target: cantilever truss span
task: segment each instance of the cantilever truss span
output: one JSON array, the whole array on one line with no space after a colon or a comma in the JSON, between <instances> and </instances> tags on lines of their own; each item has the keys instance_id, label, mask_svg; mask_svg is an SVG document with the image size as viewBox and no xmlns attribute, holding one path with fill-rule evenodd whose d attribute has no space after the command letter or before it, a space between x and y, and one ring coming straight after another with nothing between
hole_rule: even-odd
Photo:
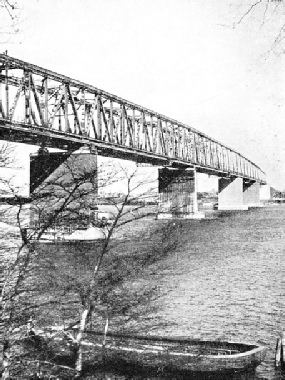
<instances>
[{"instance_id":1,"label":"cantilever truss span","mask_svg":"<svg viewBox=\"0 0 285 380\"><path fill-rule=\"evenodd\" d=\"M130 159L140 162L148 162L158 165L170 165L178 167L195 167L198 171L221 176L237 176L265 184L265 173L256 165L237 152L195 129L177 121L99 89L95 87L0 53L0 138L7 140L39 145L44 144L50 147L73 150L85 145L96 148L100 154Z\"/></svg>"}]
</instances>

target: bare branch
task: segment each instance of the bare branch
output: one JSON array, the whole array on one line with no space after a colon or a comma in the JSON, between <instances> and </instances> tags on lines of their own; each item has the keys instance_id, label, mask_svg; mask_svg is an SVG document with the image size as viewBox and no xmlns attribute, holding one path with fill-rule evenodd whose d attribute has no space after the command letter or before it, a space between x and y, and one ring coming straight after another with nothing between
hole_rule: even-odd
<instances>
[{"instance_id":1,"label":"bare branch","mask_svg":"<svg viewBox=\"0 0 285 380\"><path fill-rule=\"evenodd\" d=\"M12 21L13 20L14 22L15 17L12 12L16 9L16 3L12 3L7 0L1 0L1 7L4 7L8 13Z\"/></svg>"},{"instance_id":2,"label":"bare branch","mask_svg":"<svg viewBox=\"0 0 285 380\"><path fill-rule=\"evenodd\" d=\"M269 4L270 0L267 0L265 9L263 15L263 21L261 25L261 28L265 23L265 17L268 11Z\"/></svg>"},{"instance_id":3,"label":"bare branch","mask_svg":"<svg viewBox=\"0 0 285 380\"><path fill-rule=\"evenodd\" d=\"M241 24L245 17L246 19L246 15L247 17L253 9L254 8L259 4L262 3L263 0L258 0L256 3L252 4L249 8L243 15L236 24Z\"/></svg>"}]
</instances>

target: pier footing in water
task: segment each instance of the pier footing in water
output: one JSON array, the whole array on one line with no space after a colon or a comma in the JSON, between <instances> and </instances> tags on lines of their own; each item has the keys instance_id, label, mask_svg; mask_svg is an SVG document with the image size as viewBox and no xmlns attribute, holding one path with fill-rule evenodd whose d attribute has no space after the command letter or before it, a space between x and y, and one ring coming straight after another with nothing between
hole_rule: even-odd
<instances>
[{"instance_id":1,"label":"pier footing in water","mask_svg":"<svg viewBox=\"0 0 285 380\"><path fill-rule=\"evenodd\" d=\"M164 168L159 170L159 209L157 219L171 219L175 218L188 219L200 219L205 217L205 214L198 211L197 190L197 177L195 169L184 169Z\"/></svg>"},{"instance_id":2,"label":"pier footing in water","mask_svg":"<svg viewBox=\"0 0 285 380\"><path fill-rule=\"evenodd\" d=\"M191 214L183 215L178 216L171 213L158 213L157 218L158 219L195 219L199 220L205 218L205 213L201 212Z\"/></svg>"}]
</instances>

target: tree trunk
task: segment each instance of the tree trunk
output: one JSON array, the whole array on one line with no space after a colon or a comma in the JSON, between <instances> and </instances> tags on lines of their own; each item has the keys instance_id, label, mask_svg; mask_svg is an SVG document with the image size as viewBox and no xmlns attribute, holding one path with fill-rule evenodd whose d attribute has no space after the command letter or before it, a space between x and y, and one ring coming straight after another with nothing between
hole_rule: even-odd
<instances>
[{"instance_id":1,"label":"tree trunk","mask_svg":"<svg viewBox=\"0 0 285 380\"><path fill-rule=\"evenodd\" d=\"M82 371L83 358L82 353L82 348L81 343L85 329L86 325L87 318L89 313L89 309L86 309L82 312L80 324L77 336L76 337L75 359L75 369L76 373L75 378L80 378Z\"/></svg>"}]
</instances>

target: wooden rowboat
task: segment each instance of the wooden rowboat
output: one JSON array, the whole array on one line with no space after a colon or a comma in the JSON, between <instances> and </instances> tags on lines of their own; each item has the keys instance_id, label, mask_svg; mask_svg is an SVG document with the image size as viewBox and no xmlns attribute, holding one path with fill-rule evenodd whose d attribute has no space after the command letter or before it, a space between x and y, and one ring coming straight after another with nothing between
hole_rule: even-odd
<instances>
[{"instance_id":1,"label":"wooden rowboat","mask_svg":"<svg viewBox=\"0 0 285 380\"><path fill-rule=\"evenodd\" d=\"M84 343L84 351L95 354L104 353L104 358L110 361L117 361L132 365L144 367L153 367L172 371L203 372L211 373L224 371L226 372L251 370L260 364L265 357L266 351L265 347L255 344L251 344L217 341L205 341L181 338L171 338L167 337L127 335L108 333L106 337L101 333L92 331L88 331Z\"/></svg>"}]
</instances>

